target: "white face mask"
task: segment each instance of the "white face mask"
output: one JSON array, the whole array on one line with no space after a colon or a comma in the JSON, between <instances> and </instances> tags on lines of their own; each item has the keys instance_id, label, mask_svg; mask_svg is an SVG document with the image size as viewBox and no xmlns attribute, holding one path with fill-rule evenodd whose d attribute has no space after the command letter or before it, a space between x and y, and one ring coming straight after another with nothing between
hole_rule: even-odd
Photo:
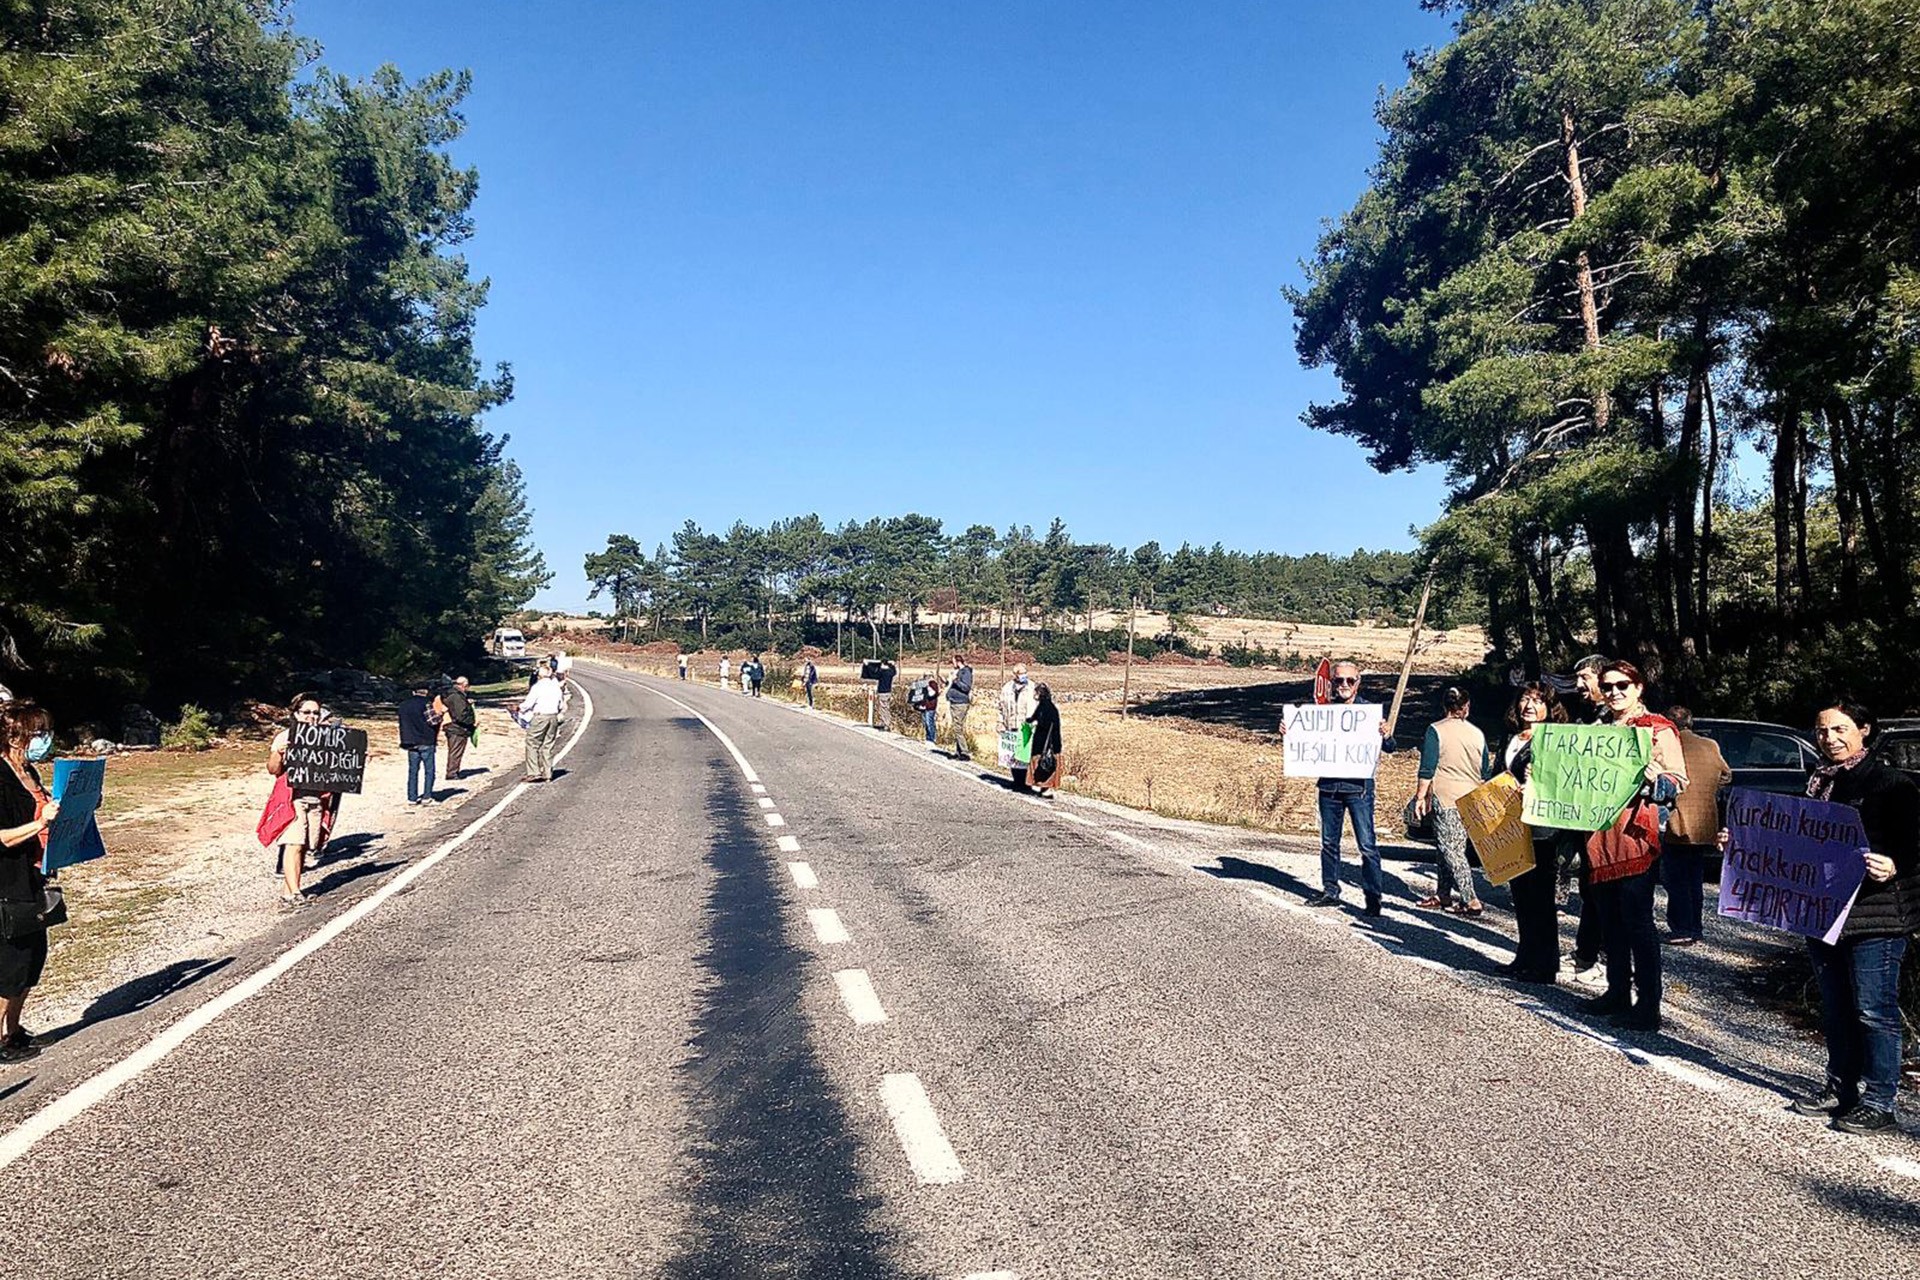
<instances>
[{"instance_id":1,"label":"white face mask","mask_svg":"<svg viewBox=\"0 0 1920 1280\"><path fill-rule=\"evenodd\" d=\"M42 762L53 755L53 737L47 733L41 733L33 736L28 743L25 754L29 762Z\"/></svg>"}]
</instances>

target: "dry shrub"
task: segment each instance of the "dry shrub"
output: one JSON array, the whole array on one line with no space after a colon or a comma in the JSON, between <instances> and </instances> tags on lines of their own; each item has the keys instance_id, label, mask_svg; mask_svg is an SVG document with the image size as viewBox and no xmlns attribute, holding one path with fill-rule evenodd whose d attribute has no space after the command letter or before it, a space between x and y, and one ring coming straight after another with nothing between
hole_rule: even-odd
<instances>
[{"instance_id":1,"label":"dry shrub","mask_svg":"<svg viewBox=\"0 0 1920 1280\"><path fill-rule=\"evenodd\" d=\"M1175 666L1188 667L1202 665L1198 660L1188 655L1170 651L1155 654L1151 660L1153 665L1164 666Z\"/></svg>"}]
</instances>

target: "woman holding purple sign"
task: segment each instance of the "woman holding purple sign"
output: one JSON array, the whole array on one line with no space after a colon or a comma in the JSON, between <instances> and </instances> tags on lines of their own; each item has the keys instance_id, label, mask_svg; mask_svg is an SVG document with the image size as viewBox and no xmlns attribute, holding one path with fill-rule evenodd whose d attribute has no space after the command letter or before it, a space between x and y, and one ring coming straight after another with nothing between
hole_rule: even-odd
<instances>
[{"instance_id":1,"label":"woman holding purple sign","mask_svg":"<svg viewBox=\"0 0 1920 1280\"><path fill-rule=\"evenodd\" d=\"M41 896L45 883L39 868L47 832L59 810L42 785L33 765L52 757L52 718L43 708L29 701L9 702L0 717L7 768L0 770L0 1061L12 1062L33 1056L39 1050L20 1021L26 999L42 977L48 953L48 937Z\"/></svg>"},{"instance_id":2,"label":"woman holding purple sign","mask_svg":"<svg viewBox=\"0 0 1920 1280\"><path fill-rule=\"evenodd\" d=\"M1865 877L1835 944L1807 940L1822 998L1822 1028L1828 1051L1827 1079L1822 1090L1792 1102L1800 1114L1832 1116L1834 1129L1865 1135L1893 1129L1902 1058L1902 1014L1897 1000L1900 972L1909 934L1920 925L1920 788L1903 772L1866 757L1874 718L1861 704L1842 698L1831 701L1815 718L1815 742L1828 762L1813 769L1807 784L1808 797L1852 806L1859 812L1868 843Z\"/></svg>"}]
</instances>

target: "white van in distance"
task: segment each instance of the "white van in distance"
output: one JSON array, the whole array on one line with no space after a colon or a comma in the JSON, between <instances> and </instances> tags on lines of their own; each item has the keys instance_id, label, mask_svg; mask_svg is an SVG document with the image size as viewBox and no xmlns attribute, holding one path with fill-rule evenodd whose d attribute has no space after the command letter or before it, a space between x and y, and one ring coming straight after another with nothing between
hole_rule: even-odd
<instances>
[{"instance_id":1,"label":"white van in distance","mask_svg":"<svg viewBox=\"0 0 1920 1280\"><path fill-rule=\"evenodd\" d=\"M499 658L520 659L526 657L526 648L523 634L518 629L508 628L498 628L491 635L489 645L489 653Z\"/></svg>"}]
</instances>

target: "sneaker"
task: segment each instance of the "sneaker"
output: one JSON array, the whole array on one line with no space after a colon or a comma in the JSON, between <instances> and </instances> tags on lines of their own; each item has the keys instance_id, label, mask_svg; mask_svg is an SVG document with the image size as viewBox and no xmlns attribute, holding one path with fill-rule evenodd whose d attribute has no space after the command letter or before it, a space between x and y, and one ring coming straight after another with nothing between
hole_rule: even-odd
<instances>
[{"instance_id":1,"label":"sneaker","mask_svg":"<svg viewBox=\"0 0 1920 1280\"><path fill-rule=\"evenodd\" d=\"M1842 1112L1851 1110L1833 1088L1826 1087L1817 1092L1798 1096L1792 1099L1789 1105L1790 1109L1800 1115L1812 1117L1831 1117Z\"/></svg>"},{"instance_id":2,"label":"sneaker","mask_svg":"<svg viewBox=\"0 0 1920 1280\"><path fill-rule=\"evenodd\" d=\"M32 1046L37 1038L23 1027L17 1027L4 1042L7 1047L26 1048Z\"/></svg>"},{"instance_id":3,"label":"sneaker","mask_svg":"<svg viewBox=\"0 0 1920 1280\"><path fill-rule=\"evenodd\" d=\"M1304 905L1311 908L1318 908L1339 907L1341 903L1340 895L1333 893L1321 892L1307 899Z\"/></svg>"},{"instance_id":4,"label":"sneaker","mask_svg":"<svg viewBox=\"0 0 1920 1280\"><path fill-rule=\"evenodd\" d=\"M1896 1117L1891 1110L1884 1110L1862 1103L1838 1115L1832 1122L1831 1127L1840 1131L1855 1134L1872 1134L1897 1129Z\"/></svg>"},{"instance_id":5,"label":"sneaker","mask_svg":"<svg viewBox=\"0 0 1920 1280\"><path fill-rule=\"evenodd\" d=\"M1628 1031L1650 1033L1657 1033L1661 1027L1661 1018L1657 1009L1648 1010L1636 1005L1626 1010L1613 1014L1608 1020L1615 1026Z\"/></svg>"},{"instance_id":6,"label":"sneaker","mask_svg":"<svg viewBox=\"0 0 1920 1280\"><path fill-rule=\"evenodd\" d=\"M1606 974L1604 964L1597 962L1584 968L1576 969L1572 976L1573 981L1581 985L1592 987L1603 987L1606 982Z\"/></svg>"},{"instance_id":7,"label":"sneaker","mask_svg":"<svg viewBox=\"0 0 1920 1280\"><path fill-rule=\"evenodd\" d=\"M16 1045L10 1041L0 1046L0 1062L9 1063L23 1061L38 1055L41 1051L38 1045L30 1043L24 1046Z\"/></svg>"},{"instance_id":8,"label":"sneaker","mask_svg":"<svg viewBox=\"0 0 1920 1280\"><path fill-rule=\"evenodd\" d=\"M307 895L303 892L298 893L282 892L279 896L278 901L280 908L283 912L297 911L308 903Z\"/></svg>"},{"instance_id":9,"label":"sneaker","mask_svg":"<svg viewBox=\"0 0 1920 1280\"><path fill-rule=\"evenodd\" d=\"M1382 914L1382 900L1377 896L1371 896L1365 899L1362 911L1363 916L1379 918Z\"/></svg>"}]
</instances>

